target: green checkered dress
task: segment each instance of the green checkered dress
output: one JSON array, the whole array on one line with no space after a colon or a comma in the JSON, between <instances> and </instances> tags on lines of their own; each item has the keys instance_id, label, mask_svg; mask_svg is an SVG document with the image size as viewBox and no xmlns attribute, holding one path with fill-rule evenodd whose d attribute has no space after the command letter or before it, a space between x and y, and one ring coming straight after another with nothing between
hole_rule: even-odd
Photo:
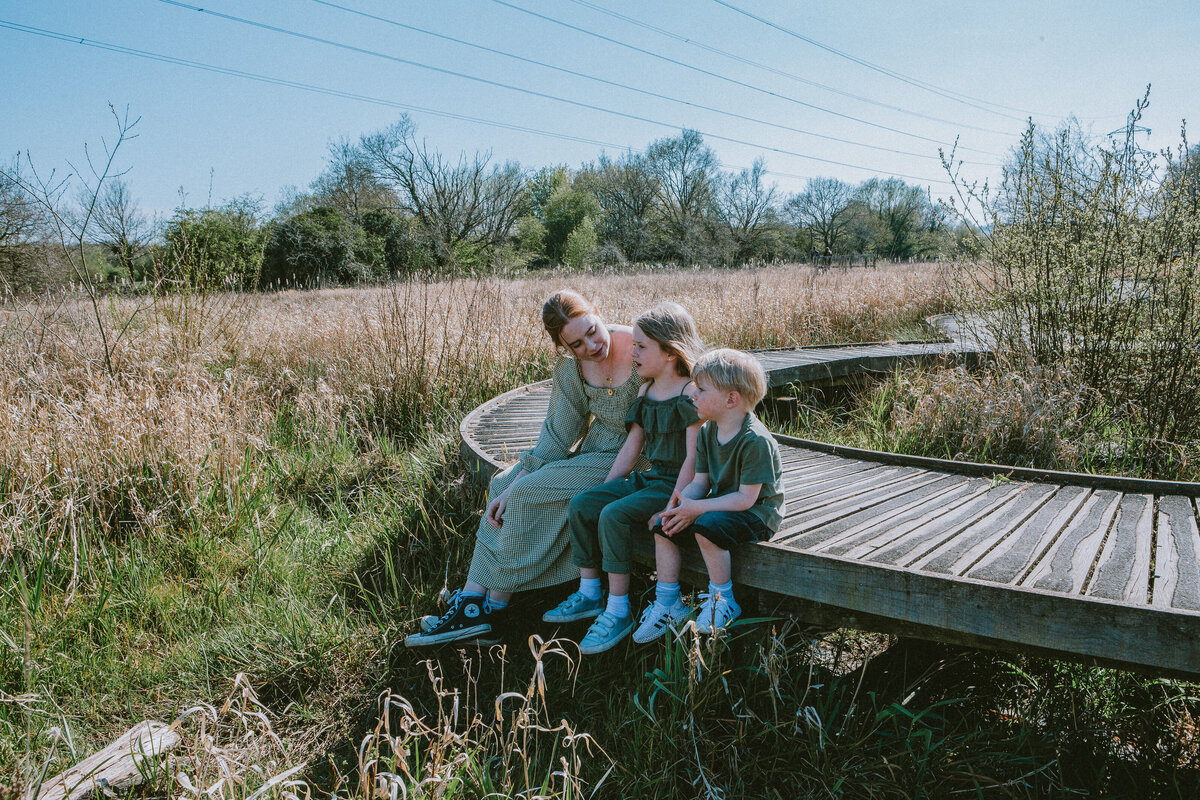
<instances>
[{"instance_id":1,"label":"green checkered dress","mask_svg":"<svg viewBox=\"0 0 1200 800\"><path fill-rule=\"evenodd\" d=\"M625 418L642 382L635 369L627 381L611 390L587 385L575 359L563 356L555 366L550 405L536 445L520 456L518 463L494 477L489 487L489 499L508 487L521 467L528 471L508 497L502 527L496 528L483 517L479 526L468 578L490 589L509 592L541 588L577 578L580 570L571 563L567 525L567 505L574 496L601 483L606 477L626 436Z\"/></svg>"}]
</instances>

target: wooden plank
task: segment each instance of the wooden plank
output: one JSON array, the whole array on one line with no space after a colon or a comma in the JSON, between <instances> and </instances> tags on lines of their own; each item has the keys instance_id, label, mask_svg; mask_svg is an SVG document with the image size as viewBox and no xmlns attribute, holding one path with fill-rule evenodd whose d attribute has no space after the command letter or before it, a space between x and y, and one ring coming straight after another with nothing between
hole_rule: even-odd
<instances>
[{"instance_id":1,"label":"wooden plank","mask_svg":"<svg viewBox=\"0 0 1200 800\"><path fill-rule=\"evenodd\" d=\"M1029 484L1007 484L992 487L974 499L961 505L947 513L940 514L903 535L890 541L887 545L866 553L863 557L874 562L892 565L902 563L919 556L948 537L956 534L982 517L992 513L1015 499Z\"/></svg>"},{"instance_id":2,"label":"wooden plank","mask_svg":"<svg viewBox=\"0 0 1200 800\"><path fill-rule=\"evenodd\" d=\"M991 490L990 482L979 479L966 479L944 495L934 497L917 505L897 519L882 521L864 521L852 535L835 544L822 549L832 555L858 558L880 549L906 536L911 535L934 523L939 517L957 512L962 506L973 503L982 498Z\"/></svg>"},{"instance_id":3,"label":"wooden plank","mask_svg":"<svg viewBox=\"0 0 1200 800\"><path fill-rule=\"evenodd\" d=\"M791 524L785 523L771 540L777 543L800 548L824 548L837 545L862 529L864 525L887 524L899 519L928 500L935 498L943 498L957 486L963 486L966 482L949 475L942 475L933 482L908 492L901 496L810 530L793 528Z\"/></svg>"},{"instance_id":4,"label":"wooden plank","mask_svg":"<svg viewBox=\"0 0 1200 800\"><path fill-rule=\"evenodd\" d=\"M846 461L835 469L828 469L810 474L784 474L783 479L785 496L788 501L805 501L820 495L824 496L837 491L839 487L848 489L865 481L870 481L879 475L896 473L897 469L864 462L854 462Z\"/></svg>"},{"instance_id":5,"label":"wooden plank","mask_svg":"<svg viewBox=\"0 0 1200 800\"><path fill-rule=\"evenodd\" d=\"M1053 496L1028 522L1021 526L990 552L974 567L967 573L969 577L997 583L1012 583L1027 570L1046 541L1056 535L1078 511L1092 492L1082 487L1060 487Z\"/></svg>"},{"instance_id":6,"label":"wooden plank","mask_svg":"<svg viewBox=\"0 0 1200 800\"><path fill-rule=\"evenodd\" d=\"M1143 603L1148 602L1150 583L1150 566L1153 540L1154 496L1142 494L1126 494L1121 498L1112 532L1100 555L1095 576L1086 591L1090 595L1113 600Z\"/></svg>"},{"instance_id":7,"label":"wooden plank","mask_svg":"<svg viewBox=\"0 0 1200 800\"><path fill-rule=\"evenodd\" d=\"M180 736L174 728L161 722L145 721L127 731L111 744L62 773L27 790L21 800L80 800L95 796L111 796L114 791L125 791L140 783L146 773L155 768L155 764L180 742ZM156 769L165 770L165 765L159 765Z\"/></svg>"},{"instance_id":8,"label":"wooden plank","mask_svg":"<svg viewBox=\"0 0 1200 800\"><path fill-rule=\"evenodd\" d=\"M982 516L971 525L950 537L918 558L905 562L905 566L941 573L960 574L966 571L998 542L1026 521L1052 496L1057 487L1032 484L1020 496L1017 501L1004 505L993 514Z\"/></svg>"},{"instance_id":9,"label":"wooden plank","mask_svg":"<svg viewBox=\"0 0 1200 800\"><path fill-rule=\"evenodd\" d=\"M807 483L793 490L785 481L785 494L788 504L785 518L793 518L812 509L835 503L852 494L872 488L879 488L903 479L913 474L897 469L873 465L868 469L823 480L816 483Z\"/></svg>"},{"instance_id":10,"label":"wooden plank","mask_svg":"<svg viewBox=\"0 0 1200 800\"><path fill-rule=\"evenodd\" d=\"M818 505L811 502L788 517L788 529L800 533L861 512L892 500L902 500L913 491L938 481L943 476L923 471L903 471L891 476L882 477L877 481L862 484L857 490L845 492L833 502Z\"/></svg>"},{"instance_id":11,"label":"wooden plank","mask_svg":"<svg viewBox=\"0 0 1200 800\"><path fill-rule=\"evenodd\" d=\"M1154 580L1152 586L1153 606L1163 608L1200 610L1200 535L1198 531L1195 506L1189 498L1174 496L1159 497L1158 509L1157 540Z\"/></svg>"},{"instance_id":12,"label":"wooden plank","mask_svg":"<svg viewBox=\"0 0 1200 800\"><path fill-rule=\"evenodd\" d=\"M1043 590L1073 594L1082 593L1102 545L1109 531L1121 497L1119 492L1100 490L1093 493L1081 509L1042 553L1021 583Z\"/></svg>"}]
</instances>

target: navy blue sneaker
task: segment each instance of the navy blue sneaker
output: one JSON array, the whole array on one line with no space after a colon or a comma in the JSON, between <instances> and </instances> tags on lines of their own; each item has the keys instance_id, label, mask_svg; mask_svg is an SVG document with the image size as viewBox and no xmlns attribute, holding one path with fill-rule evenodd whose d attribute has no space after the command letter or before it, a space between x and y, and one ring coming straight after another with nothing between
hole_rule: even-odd
<instances>
[{"instance_id":1,"label":"navy blue sneaker","mask_svg":"<svg viewBox=\"0 0 1200 800\"><path fill-rule=\"evenodd\" d=\"M459 642L478 644L493 644L500 640L493 633L493 625L499 612L487 610L484 596L478 595L463 595L460 590L450 597L448 609L442 616L432 621L422 620L421 631L408 636L405 640L405 646L411 648Z\"/></svg>"}]
</instances>

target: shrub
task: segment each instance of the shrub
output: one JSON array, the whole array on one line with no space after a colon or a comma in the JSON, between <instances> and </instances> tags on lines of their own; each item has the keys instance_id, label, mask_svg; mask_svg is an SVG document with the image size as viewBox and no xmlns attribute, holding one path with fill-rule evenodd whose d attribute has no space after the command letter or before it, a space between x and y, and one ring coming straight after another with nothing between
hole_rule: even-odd
<instances>
[{"instance_id":1,"label":"shrub","mask_svg":"<svg viewBox=\"0 0 1200 800\"><path fill-rule=\"evenodd\" d=\"M1152 154L1136 145L1137 123L1148 101L1139 102L1122 136L1096 147L1069 126L1048 137L1030 124L997 190L964 190L959 199L981 208L982 218L973 220L979 233L984 267L975 306L998 350L1015 369L1065 367L1110 407L1136 406L1139 436L1176 441L1200 438L1200 284L1200 211L1187 189L1195 152L1189 153L1185 139L1175 153Z\"/></svg>"}]
</instances>

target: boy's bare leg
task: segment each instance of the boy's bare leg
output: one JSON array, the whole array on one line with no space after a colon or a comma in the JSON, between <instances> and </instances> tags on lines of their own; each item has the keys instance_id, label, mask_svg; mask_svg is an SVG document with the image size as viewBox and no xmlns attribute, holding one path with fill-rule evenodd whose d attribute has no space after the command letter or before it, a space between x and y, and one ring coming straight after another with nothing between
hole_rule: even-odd
<instances>
[{"instance_id":1,"label":"boy's bare leg","mask_svg":"<svg viewBox=\"0 0 1200 800\"><path fill-rule=\"evenodd\" d=\"M580 575L582 579L599 579L602 575L602 569L596 568L580 567Z\"/></svg>"},{"instance_id":2,"label":"boy's bare leg","mask_svg":"<svg viewBox=\"0 0 1200 800\"><path fill-rule=\"evenodd\" d=\"M629 594L630 580L630 574L626 573L622 574L610 573L608 583L610 595L625 596Z\"/></svg>"},{"instance_id":3,"label":"boy's bare leg","mask_svg":"<svg viewBox=\"0 0 1200 800\"><path fill-rule=\"evenodd\" d=\"M696 534L695 538L699 547L709 575L709 579L712 584L722 585L731 581L731 559L730 552L717 546L700 534Z\"/></svg>"},{"instance_id":4,"label":"boy's bare leg","mask_svg":"<svg viewBox=\"0 0 1200 800\"><path fill-rule=\"evenodd\" d=\"M668 537L655 533L655 545L657 580L661 583L678 583L681 569L681 552L679 547Z\"/></svg>"}]
</instances>

